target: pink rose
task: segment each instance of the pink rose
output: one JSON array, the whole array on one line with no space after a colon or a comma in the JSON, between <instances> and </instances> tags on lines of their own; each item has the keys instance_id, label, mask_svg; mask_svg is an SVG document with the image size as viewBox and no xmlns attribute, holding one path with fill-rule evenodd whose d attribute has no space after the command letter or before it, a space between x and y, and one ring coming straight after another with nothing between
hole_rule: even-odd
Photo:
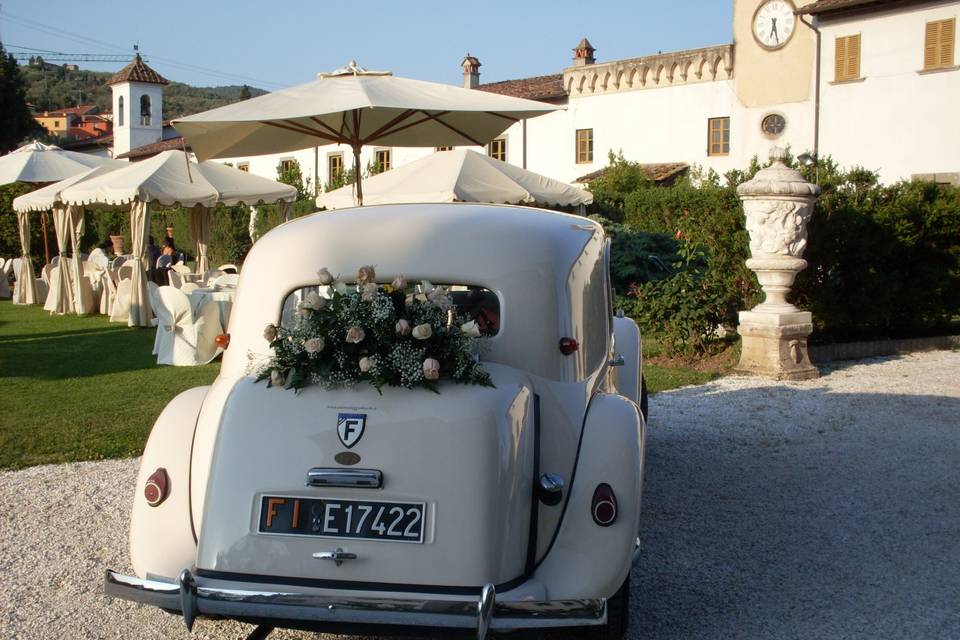
<instances>
[{"instance_id":1,"label":"pink rose","mask_svg":"<svg viewBox=\"0 0 960 640\"><path fill-rule=\"evenodd\" d=\"M277 336L277 327L272 324L268 324L265 328L263 334L264 339L271 343L276 340Z\"/></svg>"},{"instance_id":2,"label":"pink rose","mask_svg":"<svg viewBox=\"0 0 960 640\"><path fill-rule=\"evenodd\" d=\"M401 274L394 278L391 284L392 287L396 290L402 291L406 289L407 283L403 275Z\"/></svg>"},{"instance_id":3,"label":"pink rose","mask_svg":"<svg viewBox=\"0 0 960 640\"><path fill-rule=\"evenodd\" d=\"M423 363L423 375L428 380L437 380L439 377L440 365L439 361L433 358L428 358Z\"/></svg>"},{"instance_id":4,"label":"pink rose","mask_svg":"<svg viewBox=\"0 0 960 640\"><path fill-rule=\"evenodd\" d=\"M395 331L397 335L404 336L411 334L411 327L408 321L404 319L397 320L395 327Z\"/></svg>"},{"instance_id":5,"label":"pink rose","mask_svg":"<svg viewBox=\"0 0 960 640\"><path fill-rule=\"evenodd\" d=\"M362 285L374 282L376 277L375 270L373 265L366 265L359 268L357 275L357 283Z\"/></svg>"},{"instance_id":6,"label":"pink rose","mask_svg":"<svg viewBox=\"0 0 960 640\"><path fill-rule=\"evenodd\" d=\"M345 338L346 342L356 344L362 342L365 337L365 333L363 329L359 327L354 326L349 329L347 333Z\"/></svg>"},{"instance_id":7,"label":"pink rose","mask_svg":"<svg viewBox=\"0 0 960 640\"><path fill-rule=\"evenodd\" d=\"M359 367L361 371L365 373L369 371L376 366L376 356L362 357L359 362Z\"/></svg>"},{"instance_id":8,"label":"pink rose","mask_svg":"<svg viewBox=\"0 0 960 640\"><path fill-rule=\"evenodd\" d=\"M334 278L327 268L326 267L319 269L318 274L319 284L326 286L331 284L334 280Z\"/></svg>"}]
</instances>

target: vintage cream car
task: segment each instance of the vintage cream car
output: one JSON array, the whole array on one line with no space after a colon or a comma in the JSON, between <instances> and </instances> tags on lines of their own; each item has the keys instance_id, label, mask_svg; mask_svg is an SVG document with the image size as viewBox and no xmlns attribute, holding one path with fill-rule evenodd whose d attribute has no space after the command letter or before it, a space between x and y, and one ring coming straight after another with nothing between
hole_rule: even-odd
<instances>
[{"instance_id":1,"label":"vintage cream car","mask_svg":"<svg viewBox=\"0 0 960 640\"><path fill-rule=\"evenodd\" d=\"M149 604L182 615L189 629L197 617L226 617L259 625L251 637L264 637L275 627L380 634L402 627L475 630L478 638L503 631L576 627L589 637L619 638L628 620L629 574L638 549L645 434L645 399L640 366L640 335L634 322L613 314L608 270L609 244L600 225L581 217L524 207L466 204L380 205L312 215L280 225L257 242L244 264L229 327L230 339L219 376L211 386L188 390L171 401L156 422L142 458L132 512L130 554L136 577L107 571L105 588L108 595ZM479 357L495 388L440 382L438 392L366 385L337 389L309 386L297 393L255 382L250 364L270 351L263 326L286 321L296 296L318 285L317 268L348 274L365 263L376 264L377 282L389 283L396 275L450 285L451 295L482 291L492 300L494 317Z\"/></svg>"}]
</instances>

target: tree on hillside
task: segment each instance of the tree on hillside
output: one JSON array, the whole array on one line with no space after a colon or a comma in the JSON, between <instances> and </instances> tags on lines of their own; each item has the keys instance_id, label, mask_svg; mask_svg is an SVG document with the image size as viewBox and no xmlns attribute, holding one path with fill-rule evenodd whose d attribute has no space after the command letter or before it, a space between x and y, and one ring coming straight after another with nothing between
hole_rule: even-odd
<instances>
[{"instance_id":1,"label":"tree on hillside","mask_svg":"<svg viewBox=\"0 0 960 640\"><path fill-rule=\"evenodd\" d=\"M250 89L248 85L244 84L241 89L239 96L239 100L244 101L250 99L252 96Z\"/></svg>"},{"instance_id":2,"label":"tree on hillside","mask_svg":"<svg viewBox=\"0 0 960 640\"><path fill-rule=\"evenodd\" d=\"M0 153L5 153L17 147L26 137L38 133L40 127L30 114L26 101L26 87L16 60L5 52L2 43L0 43Z\"/></svg>"}]
</instances>

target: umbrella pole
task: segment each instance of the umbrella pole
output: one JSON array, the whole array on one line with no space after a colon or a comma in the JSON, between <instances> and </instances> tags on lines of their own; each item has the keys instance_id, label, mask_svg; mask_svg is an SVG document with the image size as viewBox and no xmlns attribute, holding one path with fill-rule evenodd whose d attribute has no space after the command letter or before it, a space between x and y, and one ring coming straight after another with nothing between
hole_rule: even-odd
<instances>
[{"instance_id":1,"label":"umbrella pole","mask_svg":"<svg viewBox=\"0 0 960 640\"><path fill-rule=\"evenodd\" d=\"M357 144L353 146L355 181L356 197L358 206L363 206L363 201L362 190L361 161L360 154L361 150L361 146Z\"/></svg>"}]
</instances>

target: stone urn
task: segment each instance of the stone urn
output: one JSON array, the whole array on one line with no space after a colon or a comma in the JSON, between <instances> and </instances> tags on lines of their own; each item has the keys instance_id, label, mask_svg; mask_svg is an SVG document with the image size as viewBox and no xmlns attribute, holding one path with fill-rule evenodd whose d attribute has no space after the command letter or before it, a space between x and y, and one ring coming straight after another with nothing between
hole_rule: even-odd
<instances>
[{"instance_id":1,"label":"stone urn","mask_svg":"<svg viewBox=\"0 0 960 640\"><path fill-rule=\"evenodd\" d=\"M114 255L118 256L123 255L124 243L124 236L120 235L110 235L109 237L112 243L113 247Z\"/></svg>"},{"instance_id":2,"label":"stone urn","mask_svg":"<svg viewBox=\"0 0 960 640\"><path fill-rule=\"evenodd\" d=\"M740 312L738 330L742 339L742 352L738 370L783 379L808 379L820 375L808 357L807 339L812 331L812 314L799 309L787 301L787 296L799 272L808 265L802 257L807 241L807 225L820 191L819 187L804 180L800 173L784 165L785 151L774 146L770 153L771 166L758 172L754 179L739 186L737 192L743 204L750 241L751 258L746 261L746 266L756 274L765 295L765 300L750 311Z\"/></svg>"}]
</instances>

